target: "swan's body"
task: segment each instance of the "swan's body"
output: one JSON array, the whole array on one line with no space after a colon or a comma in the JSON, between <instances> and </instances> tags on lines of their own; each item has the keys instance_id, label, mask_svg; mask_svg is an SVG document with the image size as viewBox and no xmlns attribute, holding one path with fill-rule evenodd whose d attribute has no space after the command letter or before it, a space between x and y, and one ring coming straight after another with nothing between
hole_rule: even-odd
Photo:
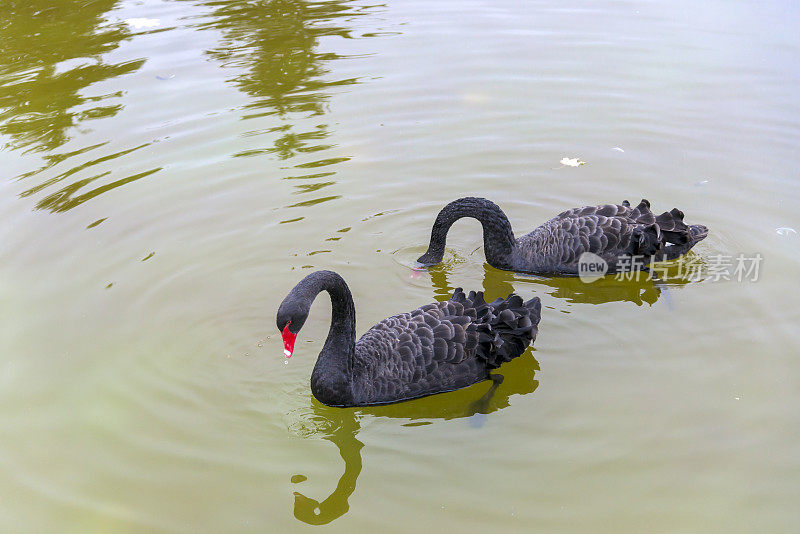
<instances>
[{"instance_id":1,"label":"swan's body","mask_svg":"<svg viewBox=\"0 0 800 534\"><path fill-rule=\"evenodd\" d=\"M541 305L537 297L525 303L515 294L486 304L481 293L470 292L467 296L459 287L449 301L429 304L410 312L389 317L369 329L359 340L355 341L355 311L350 291L342 278L332 271L318 271L304 278L282 302L277 315L277 327L282 331L287 350L287 357L291 355L295 336L304 323L311 304L318 293L326 289L332 297L332 322L329 334L312 373L311 382L312 393L322 403L333 406L359 406L391 403L458 389L490 378L489 371L520 355L537 336Z\"/></svg>"},{"instance_id":2,"label":"swan's body","mask_svg":"<svg viewBox=\"0 0 800 534\"><path fill-rule=\"evenodd\" d=\"M433 226L428 251L417 261L426 265L438 264L443 257L447 231L454 222L463 217L471 217L481 221L484 232L484 247L488 263L496 268L526 273L571 275L578 274L579 260L582 254L590 252L607 261L611 273L617 272L618 268L644 266L651 262L674 259L685 253L706 236L709 229L701 225L686 226L683 222L684 214L676 208L657 216L650 211L650 203L644 199L633 209L626 200L620 205L611 204L570 209L561 213L524 236L516 239L506 216L497 205L487 199L468 197L453 201L441 210Z\"/></svg>"}]
</instances>

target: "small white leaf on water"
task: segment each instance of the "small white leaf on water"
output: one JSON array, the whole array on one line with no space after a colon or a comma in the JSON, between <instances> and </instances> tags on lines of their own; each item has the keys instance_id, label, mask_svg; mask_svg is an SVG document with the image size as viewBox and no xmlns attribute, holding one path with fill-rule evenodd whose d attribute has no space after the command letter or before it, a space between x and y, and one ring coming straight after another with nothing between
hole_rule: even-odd
<instances>
[{"instance_id":1,"label":"small white leaf on water","mask_svg":"<svg viewBox=\"0 0 800 534\"><path fill-rule=\"evenodd\" d=\"M135 29L147 28L156 27L160 25L160 19L138 18L125 19L124 22L130 26Z\"/></svg>"},{"instance_id":2,"label":"small white leaf on water","mask_svg":"<svg viewBox=\"0 0 800 534\"><path fill-rule=\"evenodd\" d=\"M621 148L616 146L611 149L619 152L623 152L625 151Z\"/></svg>"},{"instance_id":3,"label":"small white leaf on water","mask_svg":"<svg viewBox=\"0 0 800 534\"><path fill-rule=\"evenodd\" d=\"M797 235L798 233L795 229L788 227L781 227L776 229L776 231L779 235L786 236L793 235Z\"/></svg>"},{"instance_id":4,"label":"small white leaf on water","mask_svg":"<svg viewBox=\"0 0 800 534\"><path fill-rule=\"evenodd\" d=\"M578 158L569 158L565 157L560 160L560 164L567 166L577 167L586 163Z\"/></svg>"}]
</instances>

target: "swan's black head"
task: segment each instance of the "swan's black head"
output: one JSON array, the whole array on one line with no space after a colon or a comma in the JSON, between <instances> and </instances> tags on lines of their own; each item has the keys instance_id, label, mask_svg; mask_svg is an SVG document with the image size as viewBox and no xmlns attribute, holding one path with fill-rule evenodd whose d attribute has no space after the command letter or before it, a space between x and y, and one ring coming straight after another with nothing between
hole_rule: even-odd
<instances>
[{"instance_id":1,"label":"swan's black head","mask_svg":"<svg viewBox=\"0 0 800 534\"><path fill-rule=\"evenodd\" d=\"M441 262L443 258L443 254L439 254L435 252L429 250L424 254L417 259L417 263L418 263L420 267L429 267L437 264Z\"/></svg>"},{"instance_id":2,"label":"swan's black head","mask_svg":"<svg viewBox=\"0 0 800 534\"><path fill-rule=\"evenodd\" d=\"M282 303L279 308L276 319L276 325L281 332L284 344L284 353L287 359L292 355L297 335L307 319L309 311L309 307L303 303L291 298L291 293Z\"/></svg>"}]
</instances>

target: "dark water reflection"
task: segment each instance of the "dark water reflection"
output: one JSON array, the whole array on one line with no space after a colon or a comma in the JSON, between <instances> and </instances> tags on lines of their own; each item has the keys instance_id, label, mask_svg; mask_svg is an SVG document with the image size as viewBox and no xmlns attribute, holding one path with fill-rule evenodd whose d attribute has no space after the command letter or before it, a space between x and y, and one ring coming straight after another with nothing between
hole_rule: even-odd
<instances>
[{"instance_id":1,"label":"dark water reflection","mask_svg":"<svg viewBox=\"0 0 800 534\"><path fill-rule=\"evenodd\" d=\"M331 442L337 447L345 465L344 471L336 487L328 497L321 501L308 497L299 491L294 492L294 516L300 521L314 525L326 524L349 512L349 498L355 491L358 477L362 469L361 451L365 444L357 438L363 418L382 417L408 420L402 426L413 427L433 424L438 420L467 419L470 426L478 428L484 424L486 415L510 406L510 397L533 393L540 384L534 377L540 363L533 357L533 349L529 349L522 356L502 366L498 371L503 378L502 383L486 381L461 390L385 406L362 408L332 408L324 405L312 398L309 412L303 417L311 421L311 433ZM294 474L291 480L301 482L306 480L305 476Z\"/></svg>"},{"instance_id":2,"label":"dark water reflection","mask_svg":"<svg viewBox=\"0 0 800 534\"><path fill-rule=\"evenodd\" d=\"M577 277L555 277L549 278L523 275L496 269L484 263L483 290L487 298L492 300L515 291L525 293L526 286L544 290L547 294L570 303L599 304L613 302L628 301L640 306L645 303L653 305L661 295L662 289L658 283L644 276L637 280L618 281L612 275L586 284ZM436 299L442 301L449 299L455 287L449 283L447 269L433 267L430 272Z\"/></svg>"},{"instance_id":3,"label":"dark water reflection","mask_svg":"<svg viewBox=\"0 0 800 534\"><path fill-rule=\"evenodd\" d=\"M336 171L304 173L295 170L327 168L351 160L348 156L314 158L313 154L335 148L324 140L330 136L330 125L320 119L324 116L333 88L359 83L356 78L337 78L331 75L330 63L348 56L318 50L320 39L333 36L350 39L352 31L346 24L352 17L367 13L366 8L341 0L314 2L299 0L284 0L271 2L213 1L201 3L211 9L213 20L199 24L199 28L221 30L223 36L218 46L206 52L224 67L235 69L235 73L229 81L252 98L243 110L242 119L261 119L267 117L278 119L281 124L247 132L246 136L265 136L269 143L259 148L252 148L234 153L233 157L251 157L268 155L280 160L288 160L301 156L308 158L284 169L288 171L284 179L301 180L294 186L296 195L312 193L335 184L331 178ZM326 195L312 200L290 204L290 208L311 206L340 198L342 195Z\"/></svg>"},{"instance_id":4,"label":"dark water reflection","mask_svg":"<svg viewBox=\"0 0 800 534\"><path fill-rule=\"evenodd\" d=\"M146 47L145 33L134 33L125 22L115 21L114 10L120 7L117 0L48 2L33 0L29 2L4 2L0 9L0 134L7 136L6 149L41 153L42 165L19 176L27 180L39 174L45 178L21 192L23 198L43 195L34 208L60 212L68 211L101 194L163 170L171 159L119 176L120 159L132 155L125 161L141 161L139 150L153 145L152 141L135 142L130 135L121 137L129 146L110 148L120 132L95 128L99 142L85 142L64 152L65 145L87 138L86 122L114 118L128 106L126 75L138 72L147 61L148 48L141 58L114 62L108 56L126 41L137 43L131 47ZM225 112L255 120L253 130L239 134L243 137L265 137L266 145L233 153L233 157L267 156L280 161L297 160L295 164L282 167L300 195L312 194L335 184L333 167L351 159L347 156L322 155L335 146L323 141L331 135L330 125L323 120L333 88L357 83L357 79L332 77L329 63L348 56L318 50L322 38L334 36L351 39L349 20L372 9L339 0L312 2L297 0L251 2L234 0L185 3L207 10L204 14L191 13L181 20L185 25L170 30L185 41L194 33L208 29L221 33L222 38L204 53L232 73L228 81L249 97L245 106ZM214 88L173 80L171 90L185 93L187 99L203 102ZM157 122L171 121L170 110L164 107L156 118L126 116L126 120L148 123L127 125L131 130L153 130ZM291 207L313 205L342 197L328 194ZM99 91L92 86L113 80L114 90ZM167 78L155 76L146 80L160 84Z\"/></svg>"},{"instance_id":5,"label":"dark water reflection","mask_svg":"<svg viewBox=\"0 0 800 534\"><path fill-rule=\"evenodd\" d=\"M320 38L331 36L351 38L350 29L342 24L349 17L363 13L349 2L340 0L313 2L300 0L252 1L231 0L200 2L211 9L212 21L200 24L199 28L221 29L223 37L218 47L208 51L208 55L228 67L236 68L238 73L231 79L240 89L255 98L246 108L253 111L244 118L271 115L287 116L294 113L309 115L323 115L331 87L356 83L354 79L327 80L323 77L330 72L325 63L345 56L316 51ZM283 133L274 150L283 159L289 158L311 141L326 137L324 132L313 131L303 134Z\"/></svg>"},{"instance_id":6,"label":"dark water reflection","mask_svg":"<svg viewBox=\"0 0 800 534\"><path fill-rule=\"evenodd\" d=\"M648 273L633 273L629 279L618 279L612 274L590 283L583 282L579 277L544 277L520 274L496 269L484 263L483 290L488 300L506 296L515 291L524 293L526 286L544 290L547 294L570 303L589 304L603 304L613 302L630 302L639 306L646 304L652 306L663 296L669 292L669 286L678 286L700 281L704 278L705 261L699 256L691 252L684 260L660 264L655 280ZM439 301L448 300L456 287L448 281L448 266L440 265L429 269L434 291L434 298ZM694 270L690 271L685 267L686 262L691 262Z\"/></svg>"},{"instance_id":7,"label":"dark water reflection","mask_svg":"<svg viewBox=\"0 0 800 534\"><path fill-rule=\"evenodd\" d=\"M134 72L144 64L145 59L110 64L100 57L117 48L131 34L124 25L105 26L106 14L116 6L118 0L103 0L88 2L81 0L66 0L55 3L42 0L8 1L0 5L0 111L0 132L11 138L6 148L51 152L70 140L69 130L86 121L112 117L121 111L120 92L87 96L82 92L92 84ZM44 155L50 166L60 161L68 155ZM72 65L61 62L74 61Z\"/></svg>"},{"instance_id":8,"label":"dark water reflection","mask_svg":"<svg viewBox=\"0 0 800 534\"><path fill-rule=\"evenodd\" d=\"M323 406L315 402L314 407L315 419L324 421L329 430L320 432L323 438L332 442L337 448L345 464L345 468L334 491L321 502L306 496L298 491L294 491L294 516L299 520L309 524L316 525L326 524L343 515L349 511L349 504L348 500L355 490L358 477L362 468L361 448L365 445L355 437L360 429L360 424L356 413L351 409L335 409L325 410ZM306 477L299 475L293 475L292 480L305 481Z\"/></svg>"},{"instance_id":9,"label":"dark water reflection","mask_svg":"<svg viewBox=\"0 0 800 534\"><path fill-rule=\"evenodd\" d=\"M61 153L55 152L81 132L82 125L89 121L115 117L123 108L123 91L94 94L88 89L94 84L133 73L141 68L146 59L115 62L109 62L102 56L118 48L132 34L125 24L107 24L108 13L116 7L117 0L87 2L72 0L57 3L34 0L28 2L5 2L0 9L0 26L4 35L0 47L0 132L10 139L4 148L42 153L43 167L24 173L20 178L28 178L47 171L75 157L100 149L109 142L104 142ZM58 212L69 210L101 194L159 171L160 167L109 181L86 192L87 186L112 176L112 171L96 172L90 177L81 177L80 172L97 164L112 160L147 146L141 146L102 156L61 173L25 190L20 196L30 197L68 179L73 179L67 185L37 201L35 208Z\"/></svg>"}]
</instances>

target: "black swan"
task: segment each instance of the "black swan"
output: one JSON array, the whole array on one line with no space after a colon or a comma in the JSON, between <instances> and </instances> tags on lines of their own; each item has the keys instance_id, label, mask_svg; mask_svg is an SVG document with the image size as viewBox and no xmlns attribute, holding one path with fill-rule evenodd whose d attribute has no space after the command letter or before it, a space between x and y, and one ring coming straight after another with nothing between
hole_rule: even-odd
<instances>
[{"instance_id":1,"label":"black swan","mask_svg":"<svg viewBox=\"0 0 800 534\"><path fill-rule=\"evenodd\" d=\"M296 337L307 318L312 301L323 289L329 293L332 301L332 324L311 376L311 389L314 396L325 405L342 407L387 404L454 390L488 379L503 380L499 375L490 375L490 370L521 355L537 335L541 309L540 299L536 297L526 302L513 293L506 298L485 303L482 292L465 294L461 288L456 289L449 301L428 304L410 312L389 317L371 328L357 341L355 334L355 308L349 288L341 276L331 271L317 271L307 276L296 285L282 302L277 313L276 324L282 335L287 359L292 354Z\"/></svg>"},{"instance_id":2,"label":"black swan","mask_svg":"<svg viewBox=\"0 0 800 534\"><path fill-rule=\"evenodd\" d=\"M686 225L683 221L684 214L676 208L657 216L650 209L650 203L645 199L633 209L627 200L620 205L611 204L576 208L565 211L516 240L506 214L495 203L483 198L465 197L451 202L440 211L433 225L428 250L417 261L427 267L441 262L444 253L447 232L453 223L464 216L478 219L483 226L484 248L487 262L495 268L526 273L572 275L578 274L579 260L582 254L589 252L601 257L608 265L608 272L613 273L626 267L643 268L651 261L672 260L685 253L707 236L708 228L702 225Z\"/></svg>"}]
</instances>

